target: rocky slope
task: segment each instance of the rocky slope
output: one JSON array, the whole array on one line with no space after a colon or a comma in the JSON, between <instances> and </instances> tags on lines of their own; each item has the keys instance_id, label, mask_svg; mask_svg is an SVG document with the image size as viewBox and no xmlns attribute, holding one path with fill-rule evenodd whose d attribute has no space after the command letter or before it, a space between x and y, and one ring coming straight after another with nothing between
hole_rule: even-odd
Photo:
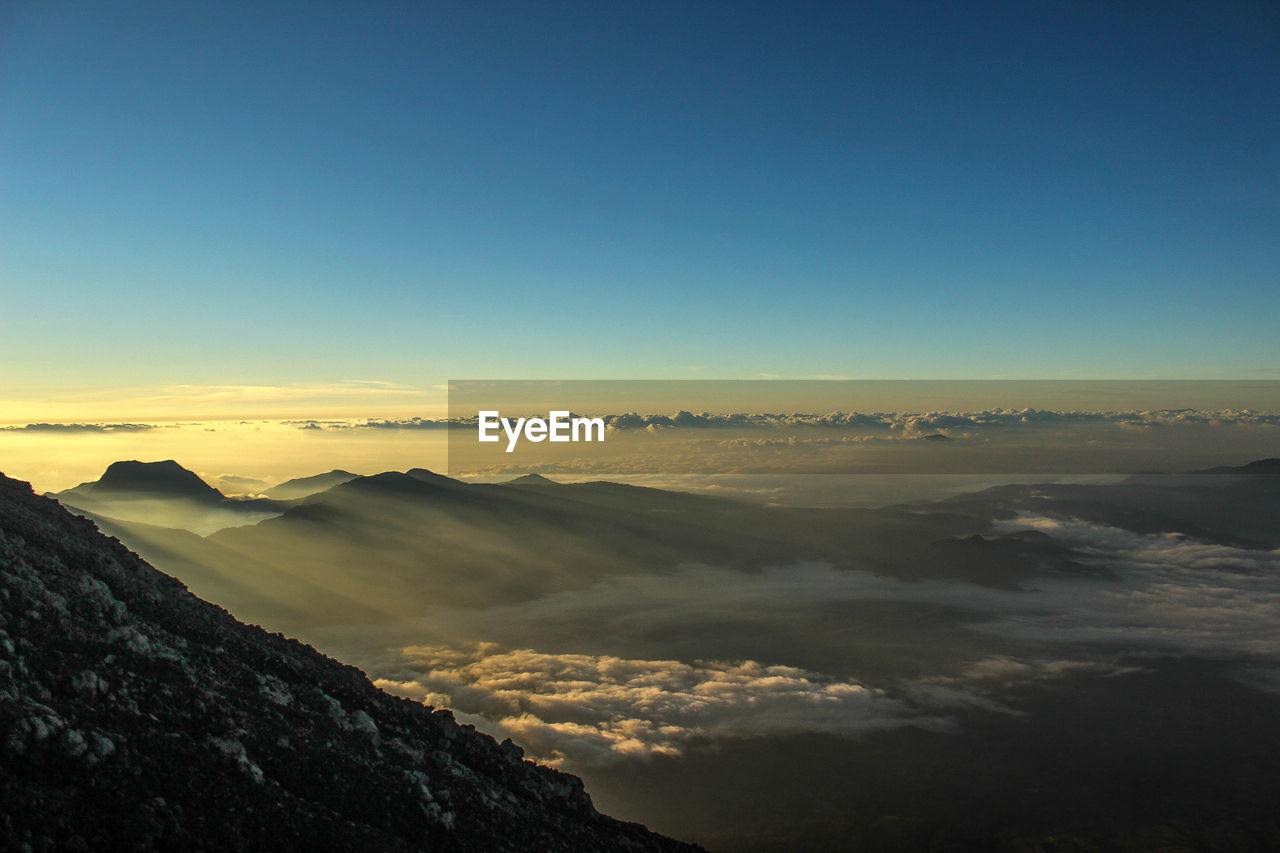
<instances>
[{"instance_id":1,"label":"rocky slope","mask_svg":"<svg viewBox=\"0 0 1280 853\"><path fill-rule=\"evenodd\" d=\"M293 640L239 623L223 610L189 594L185 588L50 499L35 496L28 485L0 476L0 831L0 848L31 850L169 849L176 850L298 850L671 851L697 849L598 814L577 778L524 760L520 748L456 724L451 714L380 692L361 673Z\"/></svg>"}]
</instances>

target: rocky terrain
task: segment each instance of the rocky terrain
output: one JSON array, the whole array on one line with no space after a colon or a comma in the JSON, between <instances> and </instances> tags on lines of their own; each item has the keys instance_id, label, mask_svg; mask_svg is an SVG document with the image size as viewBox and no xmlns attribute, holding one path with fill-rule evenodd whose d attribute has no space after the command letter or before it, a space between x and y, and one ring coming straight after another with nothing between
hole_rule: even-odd
<instances>
[{"instance_id":1,"label":"rocky terrain","mask_svg":"<svg viewBox=\"0 0 1280 853\"><path fill-rule=\"evenodd\" d=\"M521 748L458 725L450 714L376 690L361 671L323 656L307 645L236 621L225 611L190 594L187 589L55 502L32 494L29 485L0 476L0 848L17 850L167 849L188 851L277 850L677 851L698 849L598 814L578 778L523 760Z\"/></svg>"}]
</instances>

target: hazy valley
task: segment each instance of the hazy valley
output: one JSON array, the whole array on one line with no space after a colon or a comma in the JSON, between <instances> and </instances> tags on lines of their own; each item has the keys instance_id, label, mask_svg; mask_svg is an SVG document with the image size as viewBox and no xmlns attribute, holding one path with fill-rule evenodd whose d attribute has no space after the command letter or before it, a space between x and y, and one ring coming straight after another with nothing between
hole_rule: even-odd
<instances>
[{"instance_id":1,"label":"hazy valley","mask_svg":"<svg viewBox=\"0 0 1280 853\"><path fill-rule=\"evenodd\" d=\"M468 484L419 469L349 479L339 472L255 518L264 503L210 496L171 466L141 466L127 489L82 488L57 496L68 504L89 493L94 521L162 569L239 617L300 638L362 669L389 691L440 706L584 778L603 810L715 849L917 849L929 839L994 850L1048 842L1154 847L1268 845L1280 836L1265 809L1280 769L1280 623L1278 463L1268 460L1240 468L1181 475L1135 476L1114 485L1006 485L935 501L865 509L780 507L602 482L560 484L535 476L498 484ZM220 512L245 512L243 523L204 536L127 519L143 501L189 501L200 495ZM175 478L190 495L173 495Z\"/></svg>"}]
</instances>

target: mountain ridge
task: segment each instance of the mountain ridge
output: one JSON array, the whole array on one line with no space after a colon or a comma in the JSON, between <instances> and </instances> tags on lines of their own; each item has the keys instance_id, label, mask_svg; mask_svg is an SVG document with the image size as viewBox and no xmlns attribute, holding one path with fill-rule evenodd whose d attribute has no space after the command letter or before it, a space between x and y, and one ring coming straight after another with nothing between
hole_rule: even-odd
<instances>
[{"instance_id":1,"label":"mountain ridge","mask_svg":"<svg viewBox=\"0 0 1280 853\"><path fill-rule=\"evenodd\" d=\"M268 498L276 500L293 500L300 499L356 478L360 475L341 469L334 469L325 473L290 479L269 488L264 493Z\"/></svg>"}]
</instances>

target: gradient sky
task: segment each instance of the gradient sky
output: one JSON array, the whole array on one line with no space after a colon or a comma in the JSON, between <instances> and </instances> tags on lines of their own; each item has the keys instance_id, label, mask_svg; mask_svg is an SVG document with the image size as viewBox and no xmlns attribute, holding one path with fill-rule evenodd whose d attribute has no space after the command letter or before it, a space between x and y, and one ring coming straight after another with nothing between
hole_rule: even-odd
<instances>
[{"instance_id":1,"label":"gradient sky","mask_svg":"<svg viewBox=\"0 0 1280 853\"><path fill-rule=\"evenodd\" d=\"M373 382L426 391L452 377L1060 377L1277 378L1280 369L1280 6L1270 2L1020 2L993 3L416 3L47 2L0 5L0 397L32 420L46 399L114 411L111 402L181 387L328 388Z\"/></svg>"}]
</instances>

